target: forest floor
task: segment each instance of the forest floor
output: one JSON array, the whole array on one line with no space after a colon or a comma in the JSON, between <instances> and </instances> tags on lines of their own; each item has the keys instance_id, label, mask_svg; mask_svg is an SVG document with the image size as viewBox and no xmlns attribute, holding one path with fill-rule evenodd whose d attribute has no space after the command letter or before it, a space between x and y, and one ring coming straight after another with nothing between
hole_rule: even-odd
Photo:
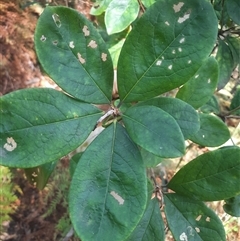
<instances>
[{"instance_id":1,"label":"forest floor","mask_svg":"<svg viewBox=\"0 0 240 241\"><path fill-rule=\"evenodd\" d=\"M17 201L13 204L15 212L11 214L11 220L2 222L2 232L0 235L0 240L5 241L76 241L80 240L72 235L71 228L67 214L67 192L69 187L70 179L68 169L69 160L66 158L61 159L48 184L43 190L39 190L28 182L23 170L13 169L13 181L16 187L16 191ZM18 89L36 87L47 87L56 88L54 82L42 73L34 51L33 35L37 20L42 10L40 5L23 6L24 1L16 1L0 0L0 42L1 46L0 57L0 96ZM240 220L225 213L222 207L224 202L215 202L208 205L218 214L224 225L228 241L240 241ZM179 167L189 161L195 156L209 150L194 145L180 161L180 159L170 161L166 167L169 178L173 175L179 162L181 161ZM88 16L91 5L90 0L85 1L75 1L78 10ZM229 127L235 129L239 122L233 120L227 123ZM168 231L166 241L173 241L172 235ZM67 1L62 0L62 4L66 5ZM49 1L55 3L61 1Z\"/></svg>"}]
</instances>

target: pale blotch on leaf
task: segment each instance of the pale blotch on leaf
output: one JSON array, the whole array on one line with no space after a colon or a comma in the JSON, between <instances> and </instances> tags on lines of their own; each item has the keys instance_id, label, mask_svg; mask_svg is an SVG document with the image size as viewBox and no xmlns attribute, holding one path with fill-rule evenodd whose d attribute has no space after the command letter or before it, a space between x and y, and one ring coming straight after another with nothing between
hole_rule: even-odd
<instances>
[{"instance_id":1,"label":"pale blotch on leaf","mask_svg":"<svg viewBox=\"0 0 240 241\"><path fill-rule=\"evenodd\" d=\"M160 66L162 64L162 60L158 60L156 63L157 66Z\"/></svg>"},{"instance_id":2,"label":"pale blotch on leaf","mask_svg":"<svg viewBox=\"0 0 240 241\"><path fill-rule=\"evenodd\" d=\"M177 52L174 50L172 50L172 54L175 54Z\"/></svg>"},{"instance_id":3,"label":"pale blotch on leaf","mask_svg":"<svg viewBox=\"0 0 240 241\"><path fill-rule=\"evenodd\" d=\"M88 47L95 48L97 47L97 45L96 41L92 40L91 40L88 45Z\"/></svg>"},{"instance_id":4,"label":"pale blotch on leaf","mask_svg":"<svg viewBox=\"0 0 240 241\"><path fill-rule=\"evenodd\" d=\"M107 59L107 54L106 53L102 53L101 56L102 61L105 62Z\"/></svg>"},{"instance_id":5,"label":"pale blotch on leaf","mask_svg":"<svg viewBox=\"0 0 240 241\"><path fill-rule=\"evenodd\" d=\"M172 65L169 65L168 68L170 71L172 69Z\"/></svg>"},{"instance_id":6,"label":"pale blotch on leaf","mask_svg":"<svg viewBox=\"0 0 240 241\"><path fill-rule=\"evenodd\" d=\"M33 177L37 177L38 176L35 171L34 173L33 171L32 175Z\"/></svg>"},{"instance_id":7,"label":"pale blotch on leaf","mask_svg":"<svg viewBox=\"0 0 240 241\"><path fill-rule=\"evenodd\" d=\"M84 36L89 36L90 34L90 32L87 26L85 24L82 30L84 34Z\"/></svg>"},{"instance_id":8,"label":"pale blotch on leaf","mask_svg":"<svg viewBox=\"0 0 240 241\"><path fill-rule=\"evenodd\" d=\"M123 205L125 200L117 193L115 191L111 191L110 194L117 200L120 205Z\"/></svg>"},{"instance_id":9,"label":"pale blotch on leaf","mask_svg":"<svg viewBox=\"0 0 240 241\"><path fill-rule=\"evenodd\" d=\"M17 144L13 138L12 137L8 137L7 139L7 143L4 144L4 147L6 150L11 152L11 150L12 152L15 148L16 150Z\"/></svg>"},{"instance_id":10,"label":"pale blotch on leaf","mask_svg":"<svg viewBox=\"0 0 240 241\"><path fill-rule=\"evenodd\" d=\"M170 25L168 21L165 21L165 23L167 26L171 26Z\"/></svg>"},{"instance_id":11,"label":"pale blotch on leaf","mask_svg":"<svg viewBox=\"0 0 240 241\"><path fill-rule=\"evenodd\" d=\"M72 48L74 48L75 47L74 42L75 41L70 41L69 43L69 47Z\"/></svg>"},{"instance_id":12,"label":"pale blotch on leaf","mask_svg":"<svg viewBox=\"0 0 240 241\"><path fill-rule=\"evenodd\" d=\"M205 138L205 135L202 135L203 138Z\"/></svg>"},{"instance_id":13,"label":"pale blotch on leaf","mask_svg":"<svg viewBox=\"0 0 240 241\"><path fill-rule=\"evenodd\" d=\"M199 215L196 219L196 221L200 221L200 220L202 216L203 215Z\"/></svg>"},{"instance_id":14,"label":"pale blotch on leaf","mask_svg":"<svg viewBox=\"0 0 240 241\"><path fill-rule=\"evenodd\" d=\"M182 52L182 48L178 48L178 51L181 52Z\"/></svg>"},{"instance_id":15,"label":"pale blotch on leaf","mask_svg":"<svg viewBox=\"0 0 240 241\"><path fill-rule=\"evenodd\" d=\"M183 17L179 17L178 22L178 23L182 23L188 19L189 19L190 15L190 13L186 13Z\"/></svg>"},{"instance_id":16,"label":"pale blotch on leaf","mask_svg":"<svg viewBox=\"0 0 240 241\"><path fill-rule=\"evenodd\" d=\"M188 64L191 64L192 61L190 60L188 60Z\"/></svg>"},{"instance_id":17,"label":"pale blotch on leaf","mask_svg":"<svg viewBox=\"0 0 240 241\"><path fill-rule=\"evenodd\" d=\"M179 42L179 43L183 43L185 40L185 38L181 38Z\"/></svg>"},{"instance_id":18,"label":"pale blotch on leaf","mask_svg":"<svg viewBox=\"0 0 240 241\"><path fill-rule=\"evenodd\" d=\"M211 79L208 79L207 83L210 84L211 83Z\"/></svg>"},{"instance_id":19,"label":"pale blotch on leaf","mask_svg":"<svg viewBox=\"0 0 240 241\"><path fill-rule=\"evenodd\" d=\"M195 227L196 232L199 233L200 231L201 230L197 227Z\"/></svg>"},{"instance_id":20,"label":"pale blotch on leaf","mask_svg":"<svg viewBox=\"0 0 240 241\"><path fill-rule=\"evenodd\" d=\"M207 217L206 220L208 222L210 222L210 217Z\"/></svg>"},{"instance_id":21,"label":"pale blotch on leaf","mask_svg":"<svg viewBox=\"0 0 240 241\"><path fill-rule=\"evenodd\" d=\"M60 18L58 14L54 13L52 16L53 19L57 27L60 28L61 27L61 23Z\"/></svg>"},{"instance_id":22,"label":"pale blotch on leaf","mask_svg":"<svg viewBox=\"0 0 240 241\"><path fill-rule=\"evenodd\" d=\"M200 76L198 75L196 75L195 78L196 79Z\"/></svg>"},{"instance_id":23,"label":"pale blotch on leaf","mask_svg":"<svg viewBox=\"0 0 240 241\"><path fill-rule=\"evenodd\" d=\"M84 58L82 57L80 53L77 53L78 59L82 65L83 64L86 62Z\"/></svg>"},{"instance_id":24,"label":"pale blotch on leaf","mask_svg":"<svg viewBox=\"0 0 240 241\"><path fill-rule=\"evenodd\" d=\"M184 4L183 2L179 2L179 3L175 5L174 3L173 8L175 13L179 12Z\"/></svg>"},{"instance_id":25,"label":"pale blotch on leaf","mask_svg":"<svg viewBox=\"0 0 240 241\"><path fill-rule=\"evenodd\" d=\"M46 41L46 38L43 34L40 39L43 43L44 42Z\"/></svg>"},{"instance_id":26,"label":"pale blotch on leaf","mask_svg":"<svg viewBox=\"0 0 240 241\"><path fill-rule=\"evenodd\" d=\"M185 232L183 232L179 237L180 240L183 241L188 241L188 238Z\"/></svg>"},{"instance_id":27,"label":"pale blotch on leaf","mask_svg":"<svg viewBox=\"0 0 240 241\"><path fill-rule=\"evenodd\" d=\"M58 42L59 41L55 40L51 42L53 43L52 44L56 46L58 43Z\"/></svg>"}]
</instances>

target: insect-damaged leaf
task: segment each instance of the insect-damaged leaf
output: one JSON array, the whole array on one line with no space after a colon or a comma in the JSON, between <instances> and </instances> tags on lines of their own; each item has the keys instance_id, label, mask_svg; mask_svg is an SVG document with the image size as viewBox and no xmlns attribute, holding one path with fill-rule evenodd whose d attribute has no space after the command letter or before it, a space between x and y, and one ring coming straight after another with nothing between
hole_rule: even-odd
<instances>
[{"instance_id":1,"label":"insect-damaged leaf","mask_svg":"<svg viewBox=\"0 0 240 241\"><path fill-rule=\"evenodd\" d=\"M144 105L148 105L155 106L162 109L163 110L169 114L175 119L179 126L182 132L185 139L187 139L192 135L199 130L200 126L199 118L197 113L193 107L189 105L185 102L175 98L165 97L160 97L158 98L154 98L144 102L140 102L137 106Z\"/></svg>"},{"instance_id":2,"label":"insect-damaged leaf","mask_svg":"<svg viewBox=\"0 0 240 241\"><path fill-rule=\"evenodd\" d=\"M230 133L227 126L225 124L222 120L215 116L209 114L205 114L199 113L200 123L200 128L196 133L192 135L189 139L198 144L204 146L212 147L216 147L221 145L225 143L230 137Z\"/></svg>"},{"instance_id":3,"label":"insect-damaged leaf","mask_svg":"<svg viewBox=\"0 0 240 241\"><path fill-rule=\"evenodd\" d=\"M101 240L108 241L121 241L126 239L133 230L141 218L145 209L147 198L147 181L146 174L138 147L132 141L129 137L125 129L118 123L114 123L97 136L82 155L74 174L70 189L70 216L76 232L83 241L97 241Z\"/></svg>"},{"instance_id":4,"label":"insect-damaged leaf","mask_svg":"<svg viewBox=\"0 0 240 241\"><path fill-rule=\"evenodd\" d=\"M64 91L77 98L86 102L102 104L100 103L109 103L111 99L113 82L113 68L111 58L106 46L100 35L89 21L82 15L73 9L62 7L46 7L44 11L39 18L35 33L35 46L38 57L42 66L47 73Z\"/></svg>"},{"instance_id":5,"label":"insect-damaged leaf","mask_svg":"<svg viewBox=\"0 0 240 241\"><path fill-rule=\"evenodd\" d=\"M134 106L128 109L122 116L124 124L131 138L140 146L150 152L158 156L167 158L174 157L183 156L185 149L184 138L182 134L181 130L175 119L171 115L159 108L154 106L147 105L145 106Z\"/></svg>"},{"instance_id":6,"label":"insect-damaged leaf","mask_svg":"<svg viewBox=\"0 0 240 241\"><path fill-rule=\"evenodd\" d=\"M120 0L122 1L117 0L113 0L109 5L106 11L105 18L106 27L108 34L110 34L117 33L122 31L126 28L137 18L139 10L139 5L138 1L134 0Z\"/></svg>"},{"instance_id":7,"label":"insect-damaged leaf","mask_svg":"<svg viewBox=\"0 0 240 241\"><path fill-rule=\"evenodd\" d=\"M173 235L175 240L184 241L212 241L216 240L221 241L226 241L224 228L220 220L217 215L202 202L172 193L164 195L165 211L166 216L169 227Z\"/></svg>"},{"instance_id":8,"label":"insect-damaged leaf","mask_svg":"<svg viewBox=\"0 0 240 241\"><path fill-rule=\"evenodd\" d=\"M160 0L151 6L136 23L125 42L121 51L118 64L118 87L120 99L125 102L145 100L175 88L187 82L196 72L211 52L216 40L217 34L217 19L211 4L207 1L198 0L194 1L182 0L183 1L173 0Z\"/></svg>"},{"instance_id":9,"label":"insect-damaged leaf","mask_svg":"<svg viewBox=\"0 0 240 241\"><path fill-rule=\"evenodd\" d=\"M13 92L0 98L0 109L1 113L0 124L0 146L1 164L6 166L23 168L39 166L39 165L56 160L78 147L87 137L93 129L97 121L101 115L100 111L95 107L89 104L80 102L56 90L40 88L36 89L32 88Z\"/></svg>"},{"instance_id":10,"label":"insect-damaged leaf","mask_svg":"<svg viewBox=\"0 0 240 241\"><path fill-rule=\"evenodd\" d=\"M209 99L210 99L216 88L218 80L218 65L216 60L213 57L209 57L203 64L199 69L195 75L186 83L181 87L176 96L177 98L181 99L191 105L196 109L207 103Z\"/></svg>"},{"instance_id":11,"label":"insect-damaged leaf","mask_svg":"<svg viewBox=\"0 0 240 241\"><path fill-rule=\"evenodd\" d=\"M142 218L135 229L131 235L126 241L134 241L138 240L145 241L164 241L165 236L164 229L164 224L160 211L159 202L156 197L149 202L149 203Z\"/></svg>"},{"instance_id":12,"label":"insect-damaged leaf","mask_svg":"<svg viewBox=\"0 0 240 241\"><path fill-rule=\"evenodd\" d=\"M186 195L191 197L195 197L203 201L213 201L226 199L240 194L240 148L236 146L231 147L226 147L210 152L204 154L198 157L190 162L181 169L177 173L171 180L168 185L169 188L180 194Z\"/></svg>"}]
</instances>

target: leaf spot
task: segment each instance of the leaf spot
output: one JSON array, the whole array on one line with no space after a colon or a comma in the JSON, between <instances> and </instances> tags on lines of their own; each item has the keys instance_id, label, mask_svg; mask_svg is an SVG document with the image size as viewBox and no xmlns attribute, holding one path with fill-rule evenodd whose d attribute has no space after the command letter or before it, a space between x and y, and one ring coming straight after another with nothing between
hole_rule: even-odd
<instances>
[{"instance_id":1,"label":"leaf spot","mask_svg":"<svg viewBox=\"0 0 240 241\"><path fill-rule=\"evenodd\" d=\"M44 42L46 41L46 38L43 34L40 39L43 43Z\"/></svg>"},{"instance_id":2,"label":"leaf spot","mask_svg":"<svg viewBox=\"0 0 240 241\"><path fill-rule=\"evenodd\" d=\"M196 219L196 221L200 221L200 220L202 216L203 215L199 215Z\"/></svg>"},{"instance_id":3,"label":"leaf spot","mask_svg":"<svg viewBox=\"0 0 240 241\"><path fill-rule=\"evenodd\" d=\"M188 233L190 236L194 236L193 227L189 226L187 228Z\"/></svg>"},{"instance_id":4,"label":"leaf spot","mask_svg":"<svg viewBox=\"0 0 240 241\"><path fill-rule=\"evenodd\" d=\"M57 27L60 28L61 26L61 22L58 14L54 13L52 16L53 19Z\"/></svg>"},{"instance_id":5,"label":"leaf spot","mask_svg":"<svg viewBox=\"0 0 240 241\"><path fill-rule=\"evenodd\" d=\"M179 42L179 43L183 43L185 40L185 38L181 38Z\"/></svg>"},{"instance_id":6,"label":"leaf spot","mask_svg":"<svg viewBox=\"0 0 240 241\"><path fill-rule=\"evenodd\" d=\"M78 59L82 65L83 64L86 62L84 58L82 57L80 53L77 53Z\"/></svg>"},{"instance_id":7,"label":"leaf spot","mask_svg":"<svg viewBox=\"0 0 240 241\"><path fill-rule=\"evenodd\" d=\"M181 241L188 241L188 238L185 232L184 232L179 236L181 237L179 237Z\"/></svg>"},{"instance_id":8,"label":"leaf spot","mask_svg":"<svg viewBox=\"0 0 240 241\"><path fill-rule=\"evenodd\" d=\"M179 17L178 22L178 23L182 23L188 19L189 19L190 15L190 13L185 13L183 17Z\"/></svg>"},{"instance_id":9,"label":"leaf spot","mask_svg":"<svg viewBox=\"0 0 240 241\"><path fill-rule=\"evenodd\" d=\"M175 5L174 3L173 8L175 13L179 12L184 4L183 2L179 2L179 3Z\"/></svg>"},{"instance_id":10,"label":"leaf spot","mask_svg":"<svg viewBox=\"0 0 240 241\"><path fill-rule=\"evenodd\" d=\"M156 63L157 66L160 66L162 64L162 60L158 60Z\"/></svg>"},{"instance_id":11,"label":"leaf spot","mask_svg":"<svg viewBox=\"0 0 240 241\"><path fill-rule=\"evenodd\" d=\"M198 232L199 234L200 230L198 227L197 227L195 227L196 232Z\"/></svg>"},{"instance_id":12,"label":"leaf spot","mask_svg":"<svg viewBox=\"0 0 240 241\"><path fill-rule=\"evenodd\" d=\"M172 65L169 65L168 68L170 71L172 69Z\"/></svg>"},{"instance_id":13,"label":"leaf spot","mask_svg":"<svg viewBox=\"0 0 240 241\"><path fill-rule=\"evenodd\" d=\"M125 200L117 193L115 191L111 191L110 194L118 201L120 205L123 205Z\"/></svg>"},{"instance_id":14,"label":"leaf spot","mask_svg":"<svg viewBox=\"0 0 240 241\"><path fill-rule=\"evenodd\" d=\"M196 74L195 79L199 77L199 75L197 75Z\"/></svg>"},{"instance_id":15,"label":"leaf spot","mask_svg":"<svg viewBox=\"0 0 240 241\"><path fill-rule=\"evenodd\" d=\"M90 32L87 26L85 24L82 30L84 34L84 36L89 36L90 34Z\"/></svg>"},{"instance_id":16,"label":"leaf spot","mask_svg":"<svg viewBox=\"0 0 240 241\"><path fill-rule=\"evenodd\" d=\"M172 50L172 54L175 54L177 52L174 50Z\"/></svg>"},{"instance_id":17,"label":"leaf spot","mask_svg":"<svg viewBox=\"0 0 240 241\"><path fill-rule=\"evenodd\" d=\"M165 21L165 23L167 26L171 26L170 25L168 21Z\"/></svg>"},{"instance_id":18,"label":"leaf spot","mask_svg":"<svg viewBox=\"0 0 240 241\"><path fill-rule=\"evenodd\" d=\"M163 61L164 60L164 56L162 56Z\"/></svg>"},{"instance_id":19,"label":"leaf spot","mask_svg":"<svg viewBox=\"0 0 240 241\"><path fill-rule=\"evenodd\" d=\"M95 48L97 47L96 41L92 40L91 40L88 45L88 47Z\"/></svg>"},{"instance_id":20,"label":"leaf spot","mask_svg":"<svg viewBox=\"0 0 240 241\"><path fill-rule=\"evenodd\" d=\"M6 150L11 152L11 150L12 152L15 148L16 150L17 144L13 138L12 137L8 137L7 140L7 141L4 145L4 147Z\"/></svg>"},{"instance_id":21,"label":"leaf spot","mask_svg":"<svg viewBox=\"0 0 240 241\"><path fill-rule=\"evenodd\" d=\"M205 138L205 135L203 133L202 137Z\"/></svg>"},{"instance_id":22,"label":"leaf spot","mask_svg":"<svg viewBox=\"0 0 240 241\"><path fill-rule=\"evenodd\" d=\"M191 64L192 61L190 60L189 59L188 64Z\"/></svg>"},{"instance_id":23,"label":"leaf spot","mask_svg":"<svg viewBox=\"0 0 240 241\"><path fill-rule=\"evenodd\" d=\"M72 48L74 48L75 47L74 42L75 41L70 41L69 43L69 47Z\"/></svg>"},{"instance_id":24,"label":"leaf spot","mask_svg":"<svg viewBox=\"0 0 240 241\"><path fill-rule=\"evenodd\" d=\"M178 48L178 51L181 52L182 52L182 48Z\"/></svg>"},{"instance_id":25,"label":"leaf spot","mask_svg":"<svg viewBox=\"0 0 240 241\"><path fill-rule=\"evenodd\" d=\"M105 62L107 59L107 54L106 53L102 53L101 56L102 61Z\"/></svg>"},{"instance_id":26,"label":"leaf spot","mask_svg":"<svg viewBox=\"0 0 240 241\"><path fill-rule=\"evenodd\" d=\"M58 43L58 42L59 41L55 40L51 42L53 43L52 44L56 46Z\"/></svg>"},{"instance_id":27,"label":"leaf spot","mask_svg":"<svg viewBox=\"0 0 240 241\"><path fill-rule=\"evenodd\" d=\"M32 175L33 177L37 177L38 176L35 171L34 173L33 171Z\"/></svg>"},{"instance_id":28,"label":"leaf spot","mask_svg":"<svg viewBox=\"0 0 240 241\"><path fill-rule=\"evenodd\" d=\"M210 222L210 217L207 217L206 220L208 222Z\"/></svg>"},{"instance_id":29,"label":"leaf spot","mask_svg":"<svg viewBox=\"0 0 240 241\"><path fill-rule=\"evenodd\" d=\"M211 79L208 79L208 82L206 83L210 84L211 83Z\"/></svg>"}]
</instances>

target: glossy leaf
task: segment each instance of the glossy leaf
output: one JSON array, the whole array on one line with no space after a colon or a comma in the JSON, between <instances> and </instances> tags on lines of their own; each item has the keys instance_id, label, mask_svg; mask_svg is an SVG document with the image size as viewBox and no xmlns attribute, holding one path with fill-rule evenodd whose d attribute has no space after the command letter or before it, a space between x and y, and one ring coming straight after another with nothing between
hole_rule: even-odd
<instances>
[{"instance_id":1,"label":"glossy leaf","mask_svg":"<svg viewBox=\"0 0 240 241\"><path fill-rule=\"evenodd\" d=\"M215 116L209 114L205 114L199 113L200 123L200 127L199 131L189 138L189 139L198 144L204 146L212 147L216 147L221 145L225 143L230 137L230 134L228 128L223 121L219 118Z\"/></svg>"},{"instance_id":2,"label":"glossy leaf","mask_svg":"<svg viewBox=\"0 0 240 241\"><path fill-rule=\"evenodd\" d=\"M157 1L155 0L141 0L142 4L147 8L149 7Z\"/></svg>"},{"instance_id":3,"label":"glossy leaf","mask_svg":"<svg viewBox=\"0 0 240 241\"><path fill-rule=\"evenodd\" d=\"M229 198L240 194L240 148L236 146L226 147L210 152L204 154L196 158L190 162L181 169L175 175L170 181L168 185L169 188L180 194L186 195L190 197L195 197L203 201L210 201L221 200Z\"/></svg>"},{"instance_id":4,"label":"glossy leaf","mask_svg":"<svg viewBox=\"0 0 240 241\"><path fill-rule=\"evenodd\" d=\"M84 141L93 129L97 121L101 115L100 111L95 107L89 104L81 102L53 89L35 88L13 92L0 98L0 106L2 115L0 119L0 146L1 164L6 166L24 168L39 166L45 163L55 161L76 148Z\"/></svg>"},{"instance_id":5,"label":"glossy leaf","mask_svg":"<svg viewBox=\"0 0 240 241\"><path fill-rule=\"evenodd\" d=\"M164 241L165 236L164 229L164 224L160 211L159 202L156 197L150 201L148 206L145 211L144 215L131 235L127 240L128 241L134 241L138 240L145 241Z\"/></svg>"},{"instance_id":6,"label":"glossy leaf","mask_svg":"<svg viewBox=\"0 0 240 241\"><path fill-rule=\"evenodd\" d=\"M143 148L152 153L161 157L174 157L183 156L185 149L184 138L178 125L174 118L166 112L159 108L154 106L134 106L128 109L122 116L125 127L133 141Z\"/></svg>"},{"instance_id":7,"label":"glossy leaf","mask_svg":"<svg viewBox=\"0 0 240 241\"><path fill-rule=\"evenodd\" d=\"M139 10L139 5L137 0L120 0L122 1L117 0L113 0L109 5L106 11L105 18L105 22L108 34L110 34L117 33L122 31L126 28L137 18Z\"/></svg>"},{"instance_id":8,"label":"glossy leaf","mask_svg":"<svg viewBox=\"0 0 240 241\"><path fill-rule=\"evenodd\" d=\"M119 95L122 102L129 102L149 99L180 86L193 77L204 61L211 52L216 40L217 32L217 19L211 4L207 1L198 0L192 1L184 0L180 2L177 0L161 0L150 6L138 21L137 21L125 42L121 51L118 64L118 85Z\"/></svg>"},{"instance_id":9,"label":"glossy leaf","mask_svg":"<svg viewBox=\"0 0 240 241\"><path fill-rule=\"evenodd\" d=\"M75 97L86 102L101 104L102 103L109 103L111 100L113 81L113 68L111 58L107 48L100 35L90 22L82 15L78 12L72 9L63 7L46 7L44 11L39 18L35 33L35 44L36 50L40 63L49 76L66 92Z\"/></svg>"},{"instance_id":10,"label":"glossy leaf","mask_svg":"<svg viewBox=\"0 0 240 241\"><path fill-rule=\"evenodd\" d=\"M231 113L235 115L240 115L240 84L237 88L232 100L230 106Z\"/></svg>"},{"instance_id":11,"label":"glossy leaf","mask_svg":"<svg viewBox=\"0 0 240 241\"><path fill-rule=\"evenodd\" d=\"M213 113L217 115L220 114L220 108L217 97L214 95L212 95L212 96L207 103L200 108L200 110L204 113Z\"/></svg>"},{"instance_id":12,"label":"glossy leaf","mask_svg":"<svg viewBox=\"0 0 240 241\"><path fill-rule=\"evenodd\" d=\"M240 25L240 4L239 0L227 0L226 3L227 11L230 17L236 24Z\"/></svg>"},{"instance_id":13,"label":"glossy leaf","mask_svg":"<svg viewBox=\"0 0 240 241\"><path fill-rule=\"evenodd\" d=\"M147 200L147 183L146 174L138 147L132 141L123 127L119 123L114 123L98 135L82 155L74 174L70 189L70 216L76 232L83 241L93 241L97 240L112 241L114 236L115 241L121 241L126 239L134 229L141 218L144 212Z\"/></svg>"},{"instance_id":14,"label":"glossy leaf","mask_svg":"<svg viewBox=\"0 0 240 241\"><path fill-rule=\"evenodd\" d=\"M40 166L31 168L24 169L25 173L26 176L29 182L36 187L41 190L45 187L47 183L49 178L54 170L55 167L57 163L57 161L54 162L46 163Z\"/></svg>"},{"instance_id":15,"label":"glossy leaf","mask_svg":"<svg viewBox=\"0 0 240 241\"><path fill-rule=\"evenodd\" d=\"M175 240L184 241L226 241L224 228L220 220L217 215L202 202L172 193L172 194L164 194L165 212L166 216L169 227L173 235Z\"/></svg>"},{"instance_id":16,"label":"glossy leaf","mask_svg":"<svg viewBox=\"0 0 240 241\"><path fill-rule=\"evenodd\" d=\"M218 52L217 50L216 60L218 61L219 69L218 88L218 90L223 88L227 83L229 80L233 70L234 64L233 56L229 47L224 41L220 40L219 39Z\"/></svg>"},{"instance_id":17,"label":"glossy leaf","mask_svg":"<svg viewBox=\"0 0 240 241\"><path fill-rule=\"evenodd\" d=\"M225 204L223 205L224 211L232 216L239 217L240 217L240 195L233 197L229 199L225 200Z\"/></svg>"},{"instance_id":18,"label":"glossy leaf","mask_svg":"<svg viewBox=\"0 0 240 241\"><path fill-rule=\"evenodd\" d=\"M197 113L194 108L183 101L180 100L175 98L165 97L158 97L160 98L156 98L143 102L142 102L137 105L148 105L155 106L162 109L163 110L169 114L175 119L179 126L182 132L185 139L187 139L192 135L198 131L200 127L199 117Z\"/></svg>"},{"instance_id":19,"label":"glossy leaf","mask_svg":"<svg viewBox=\"0 0 240 241\"><path fill-rule=\"evenodd\" d=\"M218 64L216 60L212 57L209 57L203 64L192 78L186 83L181 87L176 96L178 98L193 106L196 109L207 103L213 94L217 86L218 78Z\"/></svg>"}]
</instances>

